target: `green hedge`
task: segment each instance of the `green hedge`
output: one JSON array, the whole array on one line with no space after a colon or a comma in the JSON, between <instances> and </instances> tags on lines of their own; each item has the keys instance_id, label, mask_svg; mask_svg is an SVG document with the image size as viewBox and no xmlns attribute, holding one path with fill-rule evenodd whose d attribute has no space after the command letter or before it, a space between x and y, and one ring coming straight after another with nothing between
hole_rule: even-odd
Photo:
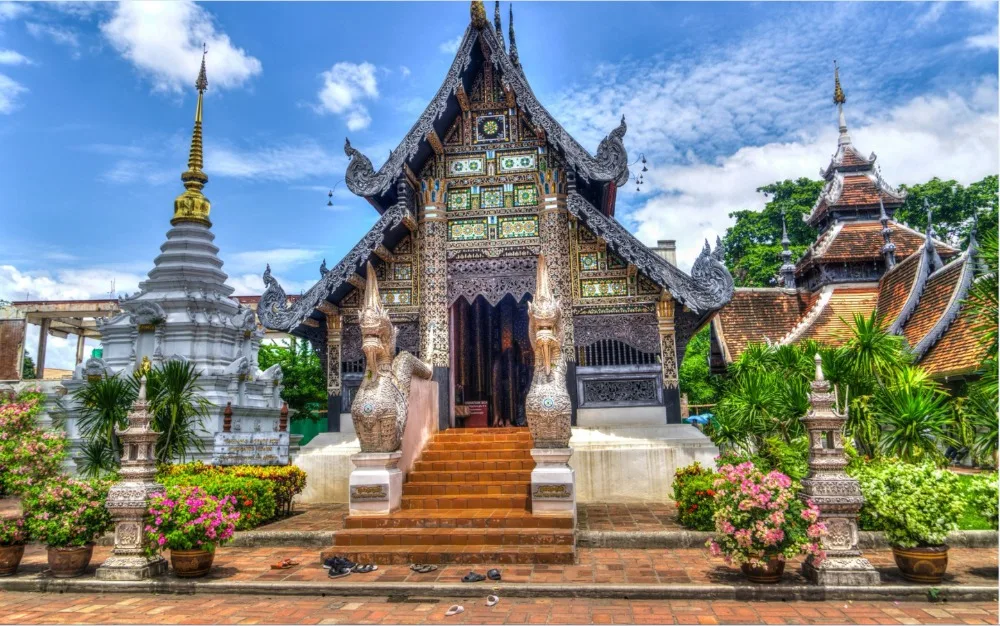
<instances>
[{"instance_id":1,"label":"green hedge","mask_svg":"<svg viewBox=\"0 0 1000 626\"><path fill-rule=\"evenodd\" d=\"M714 481L721 476L710 469L703 468L698 462L678 469L675 475L673 486L673 495L678 511L678 521L683 526L694 530L707 531L714 530Z\"/></svg>"},{"instance_id":2,"label":"green hedge","mask_svg":"<svg viewBox=\"0 0 1000 626\"><path fill-rule=\"evenodd\" d=\"M211 471L202 473L162 472L157 480L166 487L181 486L198 486L214 497L234 496L236 500L235 507L240 516L236 526L237 530L250 530L275 517L277 507L273 484L260 479L237 476L228 473Z\"/></svg>"}]
</instances>

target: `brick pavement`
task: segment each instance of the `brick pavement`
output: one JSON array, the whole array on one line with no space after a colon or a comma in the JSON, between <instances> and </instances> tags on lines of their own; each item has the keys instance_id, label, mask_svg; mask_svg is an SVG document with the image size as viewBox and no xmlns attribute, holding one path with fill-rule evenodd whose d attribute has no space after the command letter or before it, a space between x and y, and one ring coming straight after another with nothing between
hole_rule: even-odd
<instances>
[{"instance_id":1,"label":"brick pavement","mask_svg":"<svg viewBox=\"0 0 1000 626\"><path fill-rule=\"evenodd\" d=\"M539 623L562 624L754 624L996 624L998 620L997 603L934 604L923 602L763 602L668 600L534 599L503 598L495 607L486 607L483 599L414 598L398 603L389 598L327 598L303 597L134 595L0 593L0 623L31 624L35 623L188 624L247 624L264 623L287 624L448 624L518 624ZM454 603L462 604L466 610L457 616L445 617L444 612Z\"/></svg>"},{"instance_id":2,"label":"brick pavement","mask_svg":"<svg viewBox=\"0 0 1000 626\"><path fill-rule=\"evenodd\" d=\"M471 567L482 573L492 566L500 567L505 582L522 583L653 584L741 584L746 581L738 569L728 567L721 559L711 557L707 549L622 549L582 548L577 550L577 563L570 565L531 564L501 565L443 565L437 571L427 574L415 574L405 565L386 565L369 574L351 576L338 580L338 584L368 585L379 582L431 583L435 582L458 583ZM319 565L318 552L315 548L272 547L247 548L224 547L219 549L209 579L233 581L326 581L326 571ZM980 586L997 585L998 558L995 550L953 548L949 554L949 568L944 585L964 584ZM880 572L884 583L907 584L898 574L890 549L864 553ZM46 569L46 555L42 546L32 545L27 548L18 576L37 576ZM806 584L796 560L788 565L781 585ZM286 570L271 570L269 565L286 557L298 560L301 564ZM110 548L97 546L91 567L91 571L110 554Z\"/></svg>"},{"instance_id":3,"label":"brick pavement","mask_svg":"<svg viewBox=\"0 0 1000 626\"><path fill-rule=\"evenodd\" d=\"M666 531L685 530L676 522L676 509L673 503L654 504L631 503L627 504L578 504L578 531ZM297 504L293 516L259 528L263 531L336 531L344 528L344 520L348 512L347 504L327 504L309 505Z\"/></svg>"}]
</instances>

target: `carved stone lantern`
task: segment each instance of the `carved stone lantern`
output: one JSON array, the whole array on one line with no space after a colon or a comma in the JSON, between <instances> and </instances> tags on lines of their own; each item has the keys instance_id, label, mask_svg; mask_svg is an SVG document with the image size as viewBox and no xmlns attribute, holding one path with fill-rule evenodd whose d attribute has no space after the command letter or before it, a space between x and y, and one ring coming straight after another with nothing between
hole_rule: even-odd
<instances>
[{"instance_id":1,"label":"carved stone lantern","mask_svg":"<svg viewBox=\"0 0 1000 626\"><path fill-rule=\"evenodd\" d=\"M146 394L146 378L142 376L138 396L128 416L128 426L123 430L116 430L122 444L121 480L110 488L106 506L115 521L115 543L112 555L96 572L97 579L106 580L140 580L160 575L167 571L167 563L161 555L148 556L144 553L147 546L144 530L144 521L151 495L165 489L155 482L156 465L155 454L155 445L159 435L151 429L152 416L149 412Z\"/></svg>"},{"instance_id":2,"label":"carved stone lantern","mask_svg":"<svg viewBox=\"0 0 1000 626\"><path fill-rule=\"evenodd\" d=\"M858 482L846 474L847 459L843 444L843 429L848 417L847 408L841 414L834 406L836 398L829 382L824 379L821 356L817 353L815 379L811 384L810 402L811 408L802 420L809 437L809 475L803 482L802 498L813 501L820 510L820 521L828 527L828 534L823 540L823 547L828 557L816 566L812 555L803 563L802 570L806 577L819 585L828 586L851 585L877 585L880 581L879 574L862 554L858 546L857 518L864 501Z\"/></svg>"}]
</instances>

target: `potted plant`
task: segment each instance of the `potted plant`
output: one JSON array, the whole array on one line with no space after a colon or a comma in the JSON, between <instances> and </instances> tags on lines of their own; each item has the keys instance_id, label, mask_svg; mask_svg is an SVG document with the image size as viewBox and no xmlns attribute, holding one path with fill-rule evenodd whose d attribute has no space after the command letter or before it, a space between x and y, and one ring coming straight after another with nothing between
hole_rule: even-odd
<instances>
[{"instance_id":1,"label":"potted plant","mask_svg":"<svg viewBox=\"0 0 1000 626\"><path fill-rule=\"evenodd\" d=\"M151 551L170 550L170 561L176 575L184 578L205 576L211 568L217 546L232 538L239 516L234 507L234 499L230 496L219 498L211 496L199 487L187 486L173 486L151 497L145 531Z\"/></svg>"},{"instance_id":2,"label":"potted plant","mask_svg":"<svg viewBox=\"0 0 1000 626\"><path fill-rule=\"evenodd\" d=\"M940 583L947 569L948 547L945 543L948 533L958 529L958 520L965 510L965 503L957 474L928 463L917 465L896 461L889 461L864 468L859 473L859 479L871 518L884 532L892 548L895 561L903 577L910 581L931 584Z\"/></svg>"},{"instance_id":3,"label":"potted plant","mask_svg":"<svg viewBox=\"0 0 1000 626\"><path fill-rule=\"evenodd\" d=\"M47 546L49 569L54 577L65 578L80 576L86 571L91 559L95 539L110 529L113 523L105 504L109 484L103 481L79 481L68 477L45 485L28 493L24 498L23 507L26 514L29 536Z\"/></svg>"},{"instance_id":4,"label":"potted plant","mask_svg":"<svg viewBox=\"0 0 1000 626\"><path fill-rule=\"evenodd\" d=\"M16 572L24 553L24 545L27 539L27 531L24 518L20 516L13 518L0 518L0 576L10 576Z\"/></svg>"},{"instance_id":5,"label":"potted plant","mask_svg":"<svg viewBox=\"0 0 1000 626\"><path fill-rule=\"evenodd\" d=\"M826 526L818 521L819 509L811 502L797 498L792 479L777 470L764 473L748 461L737 465L725 465L718 471L721 475L715 482L715 538L708 541L708 546L714 556L723 555L728 565L739 565L749 581L757 583L775 583L779 581L784 570L785 560L801 552L813 555L817 564L826 556L821 547L821 540L827 533Z\"/></svg>"}]
</instances>

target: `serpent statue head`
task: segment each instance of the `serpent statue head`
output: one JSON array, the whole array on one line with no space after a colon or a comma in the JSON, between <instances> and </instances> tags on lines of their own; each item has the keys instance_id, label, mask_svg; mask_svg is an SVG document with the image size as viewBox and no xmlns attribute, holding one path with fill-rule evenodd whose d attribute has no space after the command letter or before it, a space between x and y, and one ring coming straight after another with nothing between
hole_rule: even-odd
<instances>
[{"instance_id":1,"label":"serpent statue head","mask_svg":"<svg viewBox=\"0 0 1000 626\"><path fill-rule=\"evenodd\" d=\"M366 358L366 377L371 378L380 375L381 365L390 366L395 352L396 331L390 320L388 313L381 301L376 274L370 261L367 265L367 277L364 303L359 313L359 325L362 337L362 351Z\"/></svg>"},{"instance_id":2,"label":"serpent statue head","mask_svg":"<svg viewBox=\"0 0 1000 626\"><path fill-rule=\"evenodd\" d=\"M547 377L549 375L555 360L560 354L562 339L561 316L561 308L554 296L551 289L548 270L544 255L539 255L538 264L535 295L532 301L528 303L529 321L529 334L537 358L540 358Z\"/></svg>"}]
</instances>

